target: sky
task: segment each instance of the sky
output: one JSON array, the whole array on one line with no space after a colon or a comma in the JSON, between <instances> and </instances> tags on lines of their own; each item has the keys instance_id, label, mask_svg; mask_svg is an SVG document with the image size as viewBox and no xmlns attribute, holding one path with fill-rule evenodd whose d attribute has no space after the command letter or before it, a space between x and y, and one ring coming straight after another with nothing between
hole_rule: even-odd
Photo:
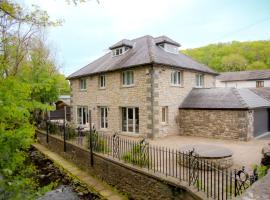
<instances>
[{"instance_id":1,"label":"sky","mask_svg":"<svg viewBox=\"0 0 270 200\"><path fill-rule=\"evenodd\" d=\"M108 47L122 39L134 39L146 35L151 35L154 37L165 35L182 44L180 49L194 48L213 43L235 41L270 40L270 0L90 0L85 3L79 3L78 5L68 4L66 0L19 0L22 4L30 9L32 4L38 5L41 9L46 10L52 19L60 19L64 20L62 26L54 28L50 28L46 31L48 43L53 50L60 69L65 75L69 75L108 52Z\"/></svg>"}]
</instances>

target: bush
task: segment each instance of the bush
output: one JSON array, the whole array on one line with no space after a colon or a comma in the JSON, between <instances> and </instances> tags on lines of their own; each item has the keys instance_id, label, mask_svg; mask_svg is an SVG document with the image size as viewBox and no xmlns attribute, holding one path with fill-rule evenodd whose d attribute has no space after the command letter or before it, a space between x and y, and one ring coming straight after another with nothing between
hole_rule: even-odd
<instances>
[{"instance_id":1,"label":"bush","mask_svg":"<svg viewBox=\"0 0 270 200\"><path fill-rule=\"evenodd\" d=\"M75 138L77 138L75 137L79 134L76 133L76 128L72 125L67 125L66 130L66 138L67 140L71 140Z\"/></svg>"},{"instance_id":2,"label":"bush","mask_svg":"<svg viewBox=\"0 0 270 200\"><path fill-rule=\"evenodd\" d=\"M267 173L268 168L266 166L262 165L256 165L252 168L255 170L257 170L258 176L259 179L263 178Z\"/></svg>"},{"instance_id":3,"label":"bush","mask_svg":"<svg viewBox=\"0 0 270 200\"><path fill-rule=\"evenodd\" d=\"M144 166L148 166L149 162L149 157L147 153L147 156L144 152L143 146L140 144L135 144L129 152L125 154L122 158L124 161L135 165Z\"/></svg>"},{"instance_id":4,"label":"bush","mask_svg":"<svg viewBox=\"0 0 270 200\"><path fill-rule=\"evenodd\" d=\"M96 132L94 132L93 134L92 132L92 137L93 151L106 153L110 152L110 149L108 145L107 146L107 141ZM90 134L87 134L87 147L89 150L90 138Z\"/></svg>"}]
</instances>

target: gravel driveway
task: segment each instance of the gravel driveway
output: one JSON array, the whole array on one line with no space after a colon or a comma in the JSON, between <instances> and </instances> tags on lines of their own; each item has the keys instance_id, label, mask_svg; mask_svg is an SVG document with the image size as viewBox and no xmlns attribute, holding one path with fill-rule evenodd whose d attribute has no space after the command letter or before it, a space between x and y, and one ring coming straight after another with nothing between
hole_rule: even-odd
<instances>
[{"instance_id":1,"label":"gravel driveway","mask_svg":"<svg viewBox=\"0 0 270 200\"><path fill-rule=\"evenodd\" d=\"M160 146L166 146L171 148L178 149L187 145L198 144L202 144L220 146L227 148L233 152L233 159L234 163L233 168L240 169L244 165L249 172L252 168L255 164L260 164L262 156L261 152L263 147L268 145L270 142L270 138L256 140L256 139L247 142L243 141L238 141L224 140L204 138L200 137L184 136L168 136L164 138L160 138L153 140L148 141L152 144Z\"/></svg>"}]
</instances>

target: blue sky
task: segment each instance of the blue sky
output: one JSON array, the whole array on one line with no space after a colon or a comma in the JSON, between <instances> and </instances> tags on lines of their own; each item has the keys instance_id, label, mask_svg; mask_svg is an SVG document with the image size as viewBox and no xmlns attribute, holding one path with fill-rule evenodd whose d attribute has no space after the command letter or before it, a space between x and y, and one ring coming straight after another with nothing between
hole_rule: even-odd
<instances>
[{"instance_id":1,"label":"blue sky","mask_svg":"<svg viewBox=\"0 0 270 200\"><path fill-rule=\"evenodd\" d=\"M198 47L212 43L233 41L234 40L242 41L253 40L270 40L270 0L99 0L100 3L94 0L76 6L72 4L67 4L65 0L20 0L25 5L29 7L33 4L39 5L41 9L46 10L53 19L63 19L65 23L60 27L47 29L48 44L52 47L62 72L68 75L108 52L108 47L120 40L124 38L129 39L133 39L145 35L150 35L154 36L166 35L177 41L182 45L181 49L192 48Z\"/></svg>"}]
</instances>

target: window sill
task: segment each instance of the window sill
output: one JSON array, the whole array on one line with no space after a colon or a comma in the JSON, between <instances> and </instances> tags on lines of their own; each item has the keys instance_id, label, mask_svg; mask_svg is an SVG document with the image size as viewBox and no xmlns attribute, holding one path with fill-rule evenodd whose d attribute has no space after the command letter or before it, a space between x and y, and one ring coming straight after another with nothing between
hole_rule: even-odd
<instances>
[{"instance_id":1,"label":"window sill","mask_svg":"<svg viewBox=\"0 0 270 200\"><path fill-rule=\"evenodd\" d=\"M168 126L169 125L168 122L161 122L161 125L164 126Z\"/></svg>"},{"instance_id":2,"label":"window sill","mask_svg":"<svg viewBox=\"0 0 270 200\"><path fill-rule=\"evenodd\" d=\"M122 85L121 89L122 88L130 88L135 86L135 84L131 84L133 85Z\"/></svg>"},{"instance_id":3,"label":"window sill","mask_svg":"<svg viewBox=\"0 0 270 200\"><path fill-rule=\"evenodd\" d=\"M183 88L185 86L181 85L174 85L172 84L169 86L174 87Z\"/></svg>"},{"instance_id":4,"label":"window sill","mask_svg":"<svg viewBox=\"0 0 270 200\"><path fill-rule=\"evenodd\" d=\"M119 135L133 137L143 137L144 135L139 133L127 132L120 132Z\"/></svg>"},{"instance_id":5,"label":"window sill","mask_svg":"<svg viewBox=\"0 0 270 200\"><path fill-rule=\"evenodd\" d=\"M107 128L101 128L97 131L105 132L109 132L111 130Z\"/></svg>"},{"instance_id":6,"label":"window sill","mask_svg":"<svg viewBox=\"0 0 270 200\"><path fill-rule=\"evenodd\" d=\"M87 89L80 89L80 92L87 92Z\"/></svg>"},{"instance_id":7,"label":"window sill","mask_svg":"<svg viewBox=\"0 0 270 200\"><path fill-rule=\"evenodd\" d=\"M105 87L99 87L99 90L105 90L107 88Z\"/></svg>"},{"instance_id":8,"label":"window sill","mask_svg":"<svg viewBox=\"0 0 270 200\"><path fill-rule=\"evenodd\" d=\"M204 86L196 86L193 88L204 88Z\"/></svg>"}]
</instances>

